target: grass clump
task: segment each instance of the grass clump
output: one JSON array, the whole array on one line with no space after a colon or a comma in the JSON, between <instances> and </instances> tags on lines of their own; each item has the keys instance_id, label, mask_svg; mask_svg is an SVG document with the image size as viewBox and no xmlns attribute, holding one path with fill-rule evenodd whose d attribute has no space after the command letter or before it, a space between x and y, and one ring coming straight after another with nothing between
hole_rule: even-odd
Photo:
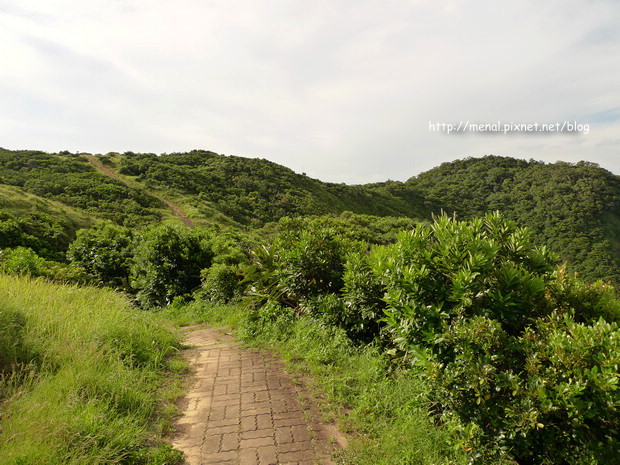
<instances>
[{"instance_id":1,"label":"grass clump","mask_svg":"<svg viewBox=\"0 0 620 465\"><path fill-rule=\"evenodd\" d=\"M182 455L161 443L162 423L156 421L163 408L160 403L162 382L168 370L167 356L179 347L178 337L159 317L134 309L123 296L108 290L53 284L45 281L0 274L0 448L0 464L40 463L51 464L173 464L181 461Z\"/></svg>"},{"instance_id":2,"label":"grass clump","mask_svg":"<svg viewBox=\"0 0 620 465\"><path fill-rule=\"evenodd\" d=\"M375 346L356 347L350 341L343 330L325 326L309 318L293 319L277 340L272 332L267 342L259 336L253 340L259 344L266 342L275 345L289 363L296 365L298 369L311 375L316 391L326 395L325 409L339 412L341 423L345 430L353 434L349 449L341 453L340 462L350 464L466 464L467 460L464 453L453 448L449 422L438 426L429 414L428 387L424 378L413 373L393 369L388 358Z\"/></svg>"},{"instance_id":3,"label":"grass clump","mask_svg":"<svg viewBox=\"0 0 620 465\"><path fill-rule=\"evenodd\" d=\"M160 316L169 320L180 326L187 326L197 324L206 323L212 326L226 325L234 329L239 327L242 323L247 312L241 303L216 304L202 300L195 300L187 302L182 299L175 299L171 305L160 310L159 311Z\"/></svg>"}]
</instances>

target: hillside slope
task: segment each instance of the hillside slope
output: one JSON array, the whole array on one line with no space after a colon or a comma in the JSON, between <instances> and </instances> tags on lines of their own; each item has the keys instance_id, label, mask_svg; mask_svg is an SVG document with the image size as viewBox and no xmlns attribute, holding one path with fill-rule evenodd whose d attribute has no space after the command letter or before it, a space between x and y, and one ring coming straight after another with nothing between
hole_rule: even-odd
<instances>
[{"instance_id":1,"label":"hillside slope","mask_svg":"<svg viewBox=\"0 0 620 465\"><path fill-rule=\"evenodd\" d=\"M83 212L70 207L60 202L47 199L25 192L17 187L0 184L0 249L20 246L29 247L36 251L41 257L54 260L64 260L64 252L75 238L76 232L80 229L92 227L95 223L95 219Z\"/></svg>"},{"instance_id":2,"label":"hillside slope","mask_svg":"<svg viewBox=\"0 0 620 465\"><path fill-rule=\"evenodd\" d=\"M106 176L95 169L85 157L68 153L50 154L37 151L11 151L0 149L0 184L13 186L31 194L60 202L73 208L82 211L95 218L108 219L117 223L132 226L160 221L162 214L160 210L166 208L162 201L146 193L143 189L130 187L120 181Z\"/></svg>"},{"instance_id":3,"label":"hillside slope","mask_svg":"<svg viewBox=\"0 0 620 465\"><path fill-rule=\"evenodd\" d=\"M193 210L196 217L207 217L214 208L242 225L261 226L285 216L338 214L344 211L381 216L421 216L426 212L419 208L420 202L415 202L411 191L405 189L402 183L386 183L363 186L351 186L327 183L298 174L288 168L263 159L223 156L207 151L194 151L187 153L177 153L160 155L127 153L120 157L118 164L118 172L144 184L148 189L164 189L185 201L187 211Z\"/></svg>"},{"instance_id":4,"label":"hillside slope","mask_svg":"<svg viewBox=\"0 0 620 465\"><path fill-rule=\"evenodd\" d=\"M183 210L195 225L218 224L247 229L261 227L285 216L338 215L347 211L363 215L403 217L426 220L443 211L468 219L496 209L531 230L535 242L553 250L586 280L604 279L620 283L620 178L594 164L583 162L574 165L563 162L552 164L494 156L449 162L403 182L392 181L362 185L325 183L263 159L223 156L212 152L195 150L187 153L156 154L114 153L96 157L97 163L106 169L107 176L93 167L93 155L54 154L32 151L12 151L0 149L0 184L66 205L93 221L106 219L122 225L134 227L173 219L171 203ZM0 208L18 216L27 214L23 208L17 210L4 201Z\"/></svg>"}]
</instances>

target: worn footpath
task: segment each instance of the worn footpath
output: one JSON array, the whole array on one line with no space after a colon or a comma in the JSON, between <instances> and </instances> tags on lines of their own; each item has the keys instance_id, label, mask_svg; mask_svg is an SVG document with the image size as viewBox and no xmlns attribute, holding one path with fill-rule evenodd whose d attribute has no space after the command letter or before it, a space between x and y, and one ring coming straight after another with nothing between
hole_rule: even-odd
<instances>
[{"instance_id":1,"label":"worn footpath","mask_svg":"<svg viewBox=\"0 0 620 465\"><path fill-rule=\"evenodd\" d=\"M298 465L335 464L330 458L330 451L346 445L346 440L333 425L325 425L320 422L310 402L300 397L300 392L275 356L266 352L245 349L221 328L194 329L187 332L186 343L193 347L185 353L195 371L193 384L184 400L182 416L176 426L176 434L172 441L174 447L184 452L187 465L221 464L250 465Z\"/></svg>"}]
</instances>

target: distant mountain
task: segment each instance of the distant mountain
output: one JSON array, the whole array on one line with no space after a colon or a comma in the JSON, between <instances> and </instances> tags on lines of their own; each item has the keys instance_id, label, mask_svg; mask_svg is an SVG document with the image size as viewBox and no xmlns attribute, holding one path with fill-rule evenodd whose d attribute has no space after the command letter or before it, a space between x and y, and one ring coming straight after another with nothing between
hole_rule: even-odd
<instances>
[{"instance_id":1,"label":"distant mountain","mask_svg":"<svg viewBox=\"0 0 620 465\"><path fill-rule=\"evenodd\" d=\"M410 179L404 183L391 181L362 185L351 185L327 183L298 174L283 166L261 159L226 156L207 151L158 155L153 154L115 153L99 156L64 152L53 154L36 151L13 151L0 149L0 185L13 186L0 192L27 192L33 205L42 198L53 200L94 221L105 219L131 227L174 219L173 214L183 212L197 225L217 223L246 229L257 228L286 216L337 215L347 211L362 215L402 217L426 220L443 211L465 220L496 209L531 230L535 241L556 252L587 280L604 279L620 283L620 178L592 163L582 162L575 164L560 162L552 164L494 156L466 159L444 164ZM0 197L0 210L14 217L30 215L28 208L17 209Z\"/></svg>"}]
</instances>

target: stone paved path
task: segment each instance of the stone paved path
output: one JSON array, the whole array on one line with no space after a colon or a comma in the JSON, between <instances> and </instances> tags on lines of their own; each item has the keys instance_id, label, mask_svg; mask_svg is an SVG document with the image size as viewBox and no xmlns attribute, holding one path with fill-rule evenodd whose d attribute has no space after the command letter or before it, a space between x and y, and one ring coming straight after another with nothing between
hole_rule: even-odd
<instances>
[{"instance_id":1,"label":"stone paved path","mask_svg":"<svg viewBox=\"0 0 620 465\"><path fill-rule=\"evenodd\" d=\"M305 400L300 403L298 390L275 356L267 353L242 349L232 336L225 334L222 328L208 328L189 331L185 342L195 348L187 351L186 356L196 370L194 383L184 401L184 414L178 422L172 445L185 453L187 465L219 464L252 465L301 465L334 464L329 455L334 448L345 446L346 441L333 426L321 424L312 408Z\"/></svg>"}]
</instances>

